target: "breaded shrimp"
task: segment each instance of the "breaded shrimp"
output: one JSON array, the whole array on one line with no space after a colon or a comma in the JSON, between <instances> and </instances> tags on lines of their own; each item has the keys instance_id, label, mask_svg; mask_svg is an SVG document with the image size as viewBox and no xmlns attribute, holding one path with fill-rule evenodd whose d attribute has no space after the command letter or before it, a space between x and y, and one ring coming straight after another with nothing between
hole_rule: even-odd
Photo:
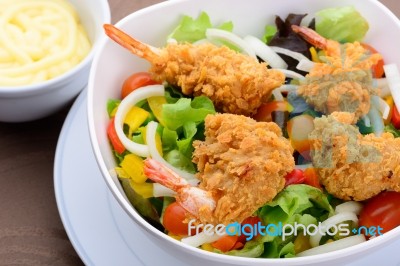
<instances>
[{"instance_id":1,"label":"breaded shrimp","mask_svg":"<svg viewBox=\"0 0 400 266\"><path fill-rule=\"evenodd\" d=\"M356 121L362 116L368 113L370 106L370 95L377 95L377 89L373 87L371 67L377 63L382 58L380 54L372 54L367 50L358 42L342 44L332 40L327 40L309 28L292 25L293 30L303 37L304 39L325 52L324 63L316 63L297 92L306 99L307 103L313 106L318 111L328 114L335 112L349 112L355 114L354 119Z\"/></svg>"},{"instance_id":2,"label":"breaded shrimp","mask_svg":"<svg viewBox=\"0 0 400 266\"><path fill-rule=\"evenodd\" d=\"M152 65L149 71L156 81L166 81L171 84L180 86L184 95L205 95L212 100L217 110L230 113L248 115L254 114L260 105L269 99L273 90L283 84L285 80L284 74L277 70L268 70L266 63L260 63L255 59L236 52L224 46L220 47L210 44L193 45L189 44L168 44L164 49L158 49L142 43L134 39L111 25L104 25L106 33L109 37L135 54L149 61Z\"/></svg>"},{"instance_id":3,"label":"breaded shrimp","mask_svg":"<svg viewBox=\"0 0 400 266\"><path fill-rule=\"evenodd\" d=\"M207 115L205 122L205 141L195 141L193 145L195 149L193 159L199 170L197 174L201 184L197 187L192 187L185 180L162 165L150 159L146 159L144 172L150 179L164 185L177 192L177 201L195 218L203 224L228 224L234 222L241 222L246 218L252 215L259 208L274 198L284 187L286 174L292 171L294 167L293 150L288 140L283 137L280 128L274 123L258 122L248 117L230 114Z\"/></svg>"},{"instance_id":4,"label":"breaded shrimp","mask_svg":"<svg viewBox=\"0 0 400 266\"><path fill-rule=\"evenodd\" d=\"M354 120L354 114L342 112L335 112L328 116L314 119L315 130L310 134L313 149L312 154L312 161L317 170L321 182L329 193L340 199L362 201L370 198L385 190L394 190L400 192L400 138L394 138L391 133L383 133L381 137L378 137L373 134L363 136L352 123Z\"/></svg>"},{"instance_id":5,"label":"breaded shrimp","mask_svg":"<svg viewBox=\"0 0 400 266\"><path fill-rule=\"evenodd\" d=\"M240 222L254 213L257 209L273 199L284 187L286 174L292 171L294 167L293 150L289 141L282 136L281 130L275 123L259 122L247 117L229 114L219 114L215 115L208 115L205 120L205 141L195 141L193 145L195 149L192 160L197 164L198 172L197 176L201 182L199 187L211 193L217 204L213 214L214 222L229 223L236 221Z\"/></svg>"}]
</instances>

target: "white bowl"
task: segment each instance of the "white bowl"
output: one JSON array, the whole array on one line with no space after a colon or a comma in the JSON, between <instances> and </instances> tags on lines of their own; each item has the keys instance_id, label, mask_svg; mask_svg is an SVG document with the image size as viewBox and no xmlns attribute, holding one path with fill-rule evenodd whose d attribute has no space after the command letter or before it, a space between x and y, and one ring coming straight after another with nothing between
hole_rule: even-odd
<instances>
[{"instance_id":1,"label":"white bowl","mask_svg":"<svg viewBox=\"0 0 400 266\"><path fill-rule=\"evenodd\" d=\"M88 119L92 146L99 166L109 189L131 219L143 229L151 240L171 254L185 261L189 264L208 265L212 264L229 265L310 265L350 263L368 253L375 252L390 242L400 237L400 227L396 228L381 236L358 245L337 251L315 256L287 259L268 259L235 257L217 254L190 247L162 233L146 222L135 210L127 200L118 181L110 175L109 170L116 166L106 134L106 130L109 120L106 110L107 99L119 97L121 83L128 75L136 71L146 71L149 66L147 62L130 53L110 40L106 40L101 46L94 60L89 81L88 102ZM400 38L392 37L400 34L400 24L397 18L384 6L380 2L373 0L341 0L331 1L309 0L282 0L278 1L270 0L205 0L199 1L177 0L164 2L141 10L130 15L119 22L117 26L129 34L142 41L161 48L165 43L166 37L177 24L183 14L195 17L202 11L206 11L214 23L218 23L232 20L234 25L234 32L242 36L249 34L261 37L264 26L268 23L273 23L275 14L285 18L288 13L308 13L313 14L317 11L326 7L353 5L370 22L370 29L366 38L366 42L371 44L381 52L387 63L395 63L400 64Z\"/></svg>"},{"instance_id":2,"label":"white bowl","mask_svg":"<svg viewBox=\"0 0 400 266\"><path fill-rule=\"evenodd\" d=\"M30 85L15 87L0 87L0 122L22 122L34 120L47 116L61 109L71 102L87 84L90 70L90 66L100 39L104 38L102 24L110 22L110 9L107 0L69 0L79 14L80 20L87 32L92 45L90 53L77 66L65 73L53 79L40 83Z\"/></svg>"}]
</instances>

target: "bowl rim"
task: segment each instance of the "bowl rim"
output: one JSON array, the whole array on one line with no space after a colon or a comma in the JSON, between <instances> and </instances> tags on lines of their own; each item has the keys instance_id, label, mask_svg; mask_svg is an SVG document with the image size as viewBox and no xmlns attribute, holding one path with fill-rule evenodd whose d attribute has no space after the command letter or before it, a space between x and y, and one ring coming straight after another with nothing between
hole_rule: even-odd
<instances>
[{"instance_id":1,"label":"bowl rim","mask_svg":"<svg viewBox=\"0 0 400 266\"><path fill-rule=\"evenodd\" d=\"M284 259L280 258L252 258L233 256L211 252L190 246L179 241L158 230L146 221L129 203L114 182L106 165L102 158L100 147L97 141L97 136L95 122L95 115L92 111L94 106L93 95L96 92L93 86L97 64L106 45L112 41L108 39L103 39L99 45L98 51L94 57L90 73L87 94L88 92L87 116L91 146L96 158L96 161L101 171L103 177L108 187L119 204L135 223L155 237L159 237L163 240L185 252L202 258L207 257L209 260L240 265L265 265L265 263L273 265L301 265L327 262L331 262L338 258L345 258L357 254L362 254L367 252L374 247L377 249L384 248L384 244L394 240L400 235L400 226L397 227L386 233L368 241L349 247L343 249L316 255L301 257L288 258ZM193 0L176 0L172 1L166 1L155 4L136 11L123 18L114 25L120 27L128 23L135 17L143 14L150 13L154 10L163 8L167 6L173 6ZM375 0L363 0L382 10L386 15L395 20L400 28L400 20L395 16L391 10L379 1Z\"/></svg>"},{"instance_id":2,"label":"bowl rim","mask_svg":"<svg viewBox=\"0 0 400 266\"><path fill-rule=\"evenodd\" d=\"M10 87L4 87L0 86L0 96L3 97L10 97L10 98L22 96L34 95L42 93L56 89L60 83L67 82L70 78L74 76L81 71L91 63L96 53L96 51L99 47L100 40L105 37L99 37L99 40L91 44L92 46L89 53L75 66L69 70L60 75L48 80L42 82L36 83L29 85L16 86ZM111 10L109 4L107 0L97 0L99 6L98 11L102 12L102 16L103 20L102 22L107 23L111 22Z\"/></svg>"}]
</instances>

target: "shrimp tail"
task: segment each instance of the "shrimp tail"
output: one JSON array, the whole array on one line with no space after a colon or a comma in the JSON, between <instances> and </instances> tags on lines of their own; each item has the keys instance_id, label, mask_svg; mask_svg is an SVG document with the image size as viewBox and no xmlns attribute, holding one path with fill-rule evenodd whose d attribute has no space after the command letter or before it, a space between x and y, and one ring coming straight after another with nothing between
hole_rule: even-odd
<instances>
[{"instance_id":1,"label":"shrimp tail","mask_svg":"<svg viewBox=\"0 0 400 266\"><path fill-rule=\"evenodd\" d=\"M197 187L191 186L185 179L181 177L171 170L162 164L153 159L149 158L144 161L144 174L153 181L163 185L177 192L176 196L176 201L185 209L195 217L199 217L200 213L206 211L211 212L216 208L216 203L210 193L204 190Z\"/></svg>"},{"instance_id":2,"label":"shrimp tail","mask_svg":"<svg viewBox=\"0 0 400 266\"><path fill-rule=\"evenodd\" d=\"M174 172L160 163L153 159L149 158L144 161L144 174L150 179L155 182L165 186L177 192L179 190L185 187L190 186L188 182L183 178L178 175Z\"/></svg>"},{"instance_id":3,"label":"shrimp tail","mask_svg":"<svg viewBox=\"0 0 400 266\"><path fill-rule=\"evenodd\" d=\"M197 187L188 187L183 189L177 194L176 198L177 202L185 209L195 217L199 217L202 210L206 210L212 212L216 207L216 202L212 197L210 193Z\"/></svg>"},{"instance_id":4,"label":"shrimp tail","mask_svg":"<svg viewBox=\"0 0 400 266\"><path fill-rule=\"evenodd\" d=\"M292 25L291 27L294 32L298 34L306 41L316 47L320 49L326 50L328 46L328 40L323 37L313 30L307 27Z\"/></svg>"},{"instance_id":5,"label":"shrimp tail","mask_svg":"<svg viewBox=\"0 0 400 266\"><path fill-rule=\"evenodd\" d=\"M145 59L150 62L152 62L158 57L160 53L159 49L146 44L139 41L130 36L121 30L110 24L105 24L103 25L106 35L120 45L128 50L132 53L140 57Z\"/></svg>"}]
</instances>

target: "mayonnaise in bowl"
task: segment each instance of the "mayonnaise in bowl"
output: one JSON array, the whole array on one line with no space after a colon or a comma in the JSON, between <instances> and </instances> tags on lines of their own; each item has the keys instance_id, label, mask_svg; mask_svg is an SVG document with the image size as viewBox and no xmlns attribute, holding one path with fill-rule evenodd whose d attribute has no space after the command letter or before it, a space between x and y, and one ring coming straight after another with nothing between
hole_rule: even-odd
<instances>
[{"instance_id":1,"label":"mayonnaise in bowl","mask_svg":"<svg viewBox=\"0 0 400 266\"><path fill-rule=\"evenodd\" d=\"M79 20L78 14L70 3L65 0L38 0L34 1L26 0L0 0L0 87L13 87L33 84L49 80L66 72L81 62L90 51L91 45L86 32Z\"/></svg>"}]
</instances>

